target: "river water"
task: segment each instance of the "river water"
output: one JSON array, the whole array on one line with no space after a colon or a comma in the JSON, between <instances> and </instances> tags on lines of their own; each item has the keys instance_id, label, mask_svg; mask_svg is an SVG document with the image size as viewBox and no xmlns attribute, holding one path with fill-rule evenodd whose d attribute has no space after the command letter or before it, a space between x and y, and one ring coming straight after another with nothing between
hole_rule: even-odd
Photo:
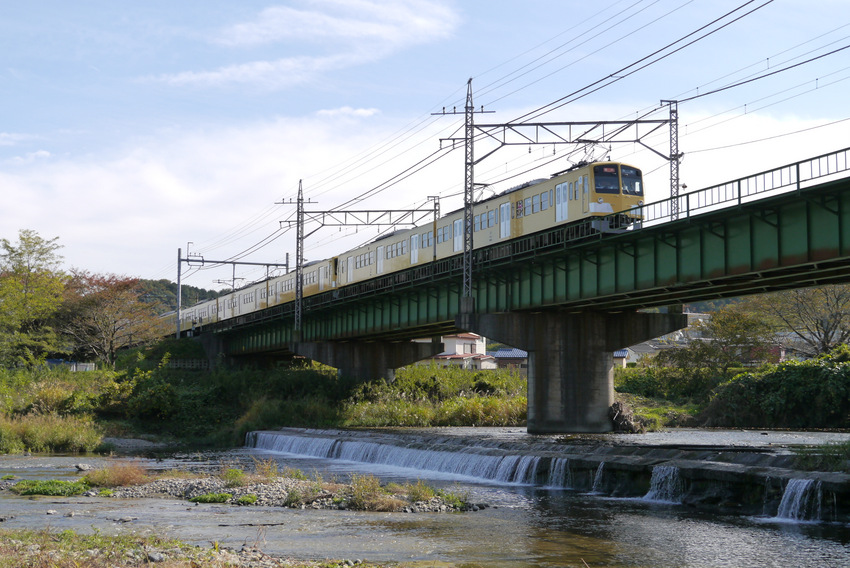
<instances>
[{"instance_id":1,"label":"river water","mask_svg":"<svg viewBox=\"0 0 850 568\"><path fill-rule=\"evenodd\" d=\"M471 495L471 501L489 505L480 511L457 514L419 514L300 510L212 505L191 506L184 502L155 499L125 501L105 498L26 498L0 493L0 528L36 527L113 532L158 532L206 547L213 543L236 548L254 543L268 553L304 559L338 558L401 562L406 566L506 567L619 566L761 567L766 566L833 567L850 566L850 528L847 524L762 517L721 516L697 512L680 505L643 499L617 499L585 492L484 478L424 467L317 457L307 450L297 453L247 447L228 452L139 459L152 469L183 467L216 472L222 463L250 465L253 458L277 460L281 465L343 481L352 473L372 473L387 481L423 481ZM847 439L849 435L757 432L672 432L625 438L610 436L568 439L569 443L708 445L773 448L780 452L788 445ZM11 473L21 478L77 476L74 464L82 461L97 466L108 458L83 457L0 456L0 476ZM439 430L440 444L452 436L481 440L483 447L524 439L528 434L512 429ZM301 431L298 436L322 438L328 433ZM552 443L563 444L563 439L550 438ZM539 445L539 436L527 439Z\"/></svg>"}]
</instances>

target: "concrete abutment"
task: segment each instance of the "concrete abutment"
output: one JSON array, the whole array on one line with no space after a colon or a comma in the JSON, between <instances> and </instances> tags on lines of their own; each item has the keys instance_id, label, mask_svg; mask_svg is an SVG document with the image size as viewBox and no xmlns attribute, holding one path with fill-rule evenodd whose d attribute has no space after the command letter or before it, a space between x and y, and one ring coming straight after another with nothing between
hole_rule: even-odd
<instances>
[{"instance_id":1,"label":"concrete abutment","mask_svg":"<svg viewBox=\"0 0 850 568\"><path fill-rule=\"evenodd\" d=\"M518 312L483 314L461 314L456 321L457 327L528 351L528 413L527 428L529 433L557 433L606 432L612 430L612 424L608 417L608 409L614 401L613 376L613 351L686 327L687 315L628 312L611 313L594 311L572 312L559 310L546 312Z\"/></svg>"}]
</instances>

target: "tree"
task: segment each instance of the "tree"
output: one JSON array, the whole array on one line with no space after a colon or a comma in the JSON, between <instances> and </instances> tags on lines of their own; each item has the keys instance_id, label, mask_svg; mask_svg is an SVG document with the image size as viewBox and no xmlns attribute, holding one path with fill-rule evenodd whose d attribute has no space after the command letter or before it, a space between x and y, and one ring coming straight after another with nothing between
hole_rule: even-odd
<instances>
[{"instance_id":1,"label":"tree","mask_svg":"<svg viewBox=\"0 0 850 568\"><path fill-rule=\"evenodd\" d=\"M710 319L699 322L695 330L700 337L691 341L687 347L662 351L656 358L658 364L668 364L683 368L707 369L719 375L726 376L730 368L754 361L764 361L775 359L774 347L776 343L772 326L764 319L740 309L736 304L721 309L713 313Z\"/></svg>"},{"instance_id":2,"label":"tree","mask_svg":"<svg viewBox=\"0 0 850 568\"><path fill-rule=\"evenodd\" d=\"M93 274L86 271L73 270L66 294L61 319L61 331L74 345L74 352L85 357L92 356L110 365L114 364L117 351L130 346L148 343L164 335L162 324L154 306L142 300L144 292L139 288L137 279L114 275Z\"/></svg>"},{"instance_id":3,"label":"tree","mask_svg":"<svg viewBox=\"0 0 850 568\"><path fill-rule=\"evenodd\" d=\"M828 353L838 346L850 341L850 285L832 285L821 287L790 290L747 298L743 307L752 313L768 320L778 329L790 332L791 338L787 342L788 346L810 357L814 357Z\"/></svg>"},{"instance_id":4,"label":"tree","mask_svg":"<svg viewBox=\"0 0 850 568\"><path fill-rule=\"evenodd\" d=\"M32 364L44 358L48 352L58 349L55 336L48 320L60 307L66 278L59 267L62 258L57 251L62 247L57 242L58 238L44 239L33 230L20 230L17 244L5 239L0 239L0 363L7 365Z\"/></svg>"}]
</instances>

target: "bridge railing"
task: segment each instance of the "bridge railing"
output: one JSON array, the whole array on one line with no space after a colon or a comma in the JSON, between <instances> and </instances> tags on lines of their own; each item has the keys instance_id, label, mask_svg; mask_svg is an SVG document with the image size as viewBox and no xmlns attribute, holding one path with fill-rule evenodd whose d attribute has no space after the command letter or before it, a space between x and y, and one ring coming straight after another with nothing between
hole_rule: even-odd
<instances>
[{"instance_id":1,"label":"bridge railing","mask_svg":"<svg viewBox=\"0 0 850 568\"><path fill-rule=\"evenodd\" d=\"M687 218L693 215L735 206L771 195L802 190L813 185L822 183L830 178L838 179L850 176L850 147L841 150L755 174L735 180L644 205L639 209L643 219L643 226L654 225L672 220Z\"/></svg>"}]
</instances>

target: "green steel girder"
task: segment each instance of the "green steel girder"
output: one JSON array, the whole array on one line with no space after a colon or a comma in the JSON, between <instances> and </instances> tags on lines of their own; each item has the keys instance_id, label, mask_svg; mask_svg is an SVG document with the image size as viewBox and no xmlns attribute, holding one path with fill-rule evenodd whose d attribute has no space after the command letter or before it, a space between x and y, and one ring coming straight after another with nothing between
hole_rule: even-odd
<instances>
[{"instance_id":1,"label":"green steel girder","mask_svg":"<svg viewBox=\"0 0 850 568\"><path fill-rule=\"evenodd\" d=\"M850 281L850 180L844 179L799 192L792 192L625 233L609 235L588 235L577 227L561 227L476 251L474 291L477 312L537 311L552 308L611 311L630 310L785 289ZM307 297L302 324L303 341L406 339L441 335L457 331L454 322L460 299L461 267L457 257L370 281L356 293L345 289ZM285 304L207 329L226 333L230 354L285 350L292 338L293 307Z\"/></svg>"}]
</instances>

